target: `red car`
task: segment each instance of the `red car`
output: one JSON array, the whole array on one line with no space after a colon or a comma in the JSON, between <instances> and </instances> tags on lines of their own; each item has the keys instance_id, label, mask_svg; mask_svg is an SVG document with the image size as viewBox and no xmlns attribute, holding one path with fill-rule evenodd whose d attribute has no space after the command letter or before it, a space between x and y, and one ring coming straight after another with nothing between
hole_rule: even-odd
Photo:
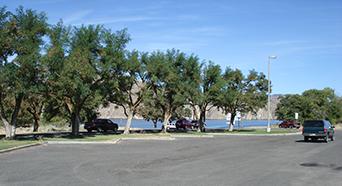
<instances>
[{"instance_id":1,"label":"red car","mask_svg":"<svg viewBox=\"0 0 342 186\"><path fill-rule=\"evenodd\" d=\"M279 128L298 128L296 129L300 128L300 123L293 120L287 120L283 121L283 122L279 124Z\"/></svg>"}]
</instances>

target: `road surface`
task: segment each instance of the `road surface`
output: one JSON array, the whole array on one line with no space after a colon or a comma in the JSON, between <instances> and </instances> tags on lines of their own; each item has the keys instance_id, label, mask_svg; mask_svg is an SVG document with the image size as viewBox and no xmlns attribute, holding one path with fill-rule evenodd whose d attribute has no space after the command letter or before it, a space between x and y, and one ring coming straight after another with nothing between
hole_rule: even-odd
<instances>
[{"instance_id":1,"label":"road surface","mask_svg":"<svg viewBox=\"0 0 342 186\"><path fill-rule=\"evenodd\" d=\"M126 141L113 145L46 145L24 149L0 155L0 185L87 185L211 185L258 185L262 186L269 185L342 185L342 131L337 131L336 136L336 141L327 143L305 143L301 135L276 137L240 136L220 136L212 138L178 138L173 141L140 141L136 140Z\"/></svg>"}]
</instances>

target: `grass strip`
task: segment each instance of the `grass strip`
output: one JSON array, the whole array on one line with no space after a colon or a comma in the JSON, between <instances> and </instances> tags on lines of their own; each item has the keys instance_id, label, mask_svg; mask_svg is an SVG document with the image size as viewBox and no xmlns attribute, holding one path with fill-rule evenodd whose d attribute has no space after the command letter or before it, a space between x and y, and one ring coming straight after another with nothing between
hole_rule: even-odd
<instances>
[{"instance_id":1,"label":"grass strip","mask_svg":"<svg viewBox=\"0 0 342 186\"><path fill-rule=\"evenodd\" d=\"M19 147L25 145L34 144L40 141L34 140L0 140L0 150L11 149L9 148Z\"/></svg>"}]
</instances>

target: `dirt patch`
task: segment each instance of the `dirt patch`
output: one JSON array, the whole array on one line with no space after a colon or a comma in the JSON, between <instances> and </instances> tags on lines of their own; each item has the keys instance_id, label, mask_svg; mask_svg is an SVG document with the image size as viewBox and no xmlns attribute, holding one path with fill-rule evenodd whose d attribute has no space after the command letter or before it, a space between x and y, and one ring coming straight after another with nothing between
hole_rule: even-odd
<instances>
[{"instance_id":1,"label":"dirt patch","mask_svg":"<svg viewBox=\"0 0 342 186\"><path fill-rule=\"evenodd\" d=\"M38 132L66 132L71 131L70 127L63 127L47 126L41 126ZM31 133L33 132L33 128L31 127L20 127L16 128L16 134L24 134ZM0 135L4 135L5 133L5 129L2 127L0 127ZM82 131L81 129L80 131Z\"/></svg>"}]
</instances>

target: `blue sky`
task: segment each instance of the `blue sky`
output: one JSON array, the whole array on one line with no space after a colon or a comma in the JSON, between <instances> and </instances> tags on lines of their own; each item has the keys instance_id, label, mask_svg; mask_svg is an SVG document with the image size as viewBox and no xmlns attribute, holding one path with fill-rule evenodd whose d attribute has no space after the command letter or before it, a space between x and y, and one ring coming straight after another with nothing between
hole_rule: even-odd
<instances>
[{"instance_id":1,"label":"blue sky","mask_svg":"<svg viewBox=\"0 0 342 186\"><path fill-rule=\"evenodd\" d=\"M294 93L300 93L308 89L330 87L336 90L337 94L342 95L342 0L284 0L280 1L270 0L228 0L224 1L202 0L127 0L123 1L111 0L29 0L1 0L0 6L5 5L10 10L14 10L20 5L40 11L46 12L51 24L56 23L59 19L63 19L64 23L78 26L82 24L102 24L114 31L127 27L132 39L127 48L143 51L163 50L171 48L175 48L190 54L194 53L202 59L211 60L221 65L224 70L228 66L241 69L246 73L252 69L267 73L267 56L272 55L278 55L277 59L272 61L271 70L271 78L273 86L273 93L277 94Z\"/></svg>"}]
</instances>

